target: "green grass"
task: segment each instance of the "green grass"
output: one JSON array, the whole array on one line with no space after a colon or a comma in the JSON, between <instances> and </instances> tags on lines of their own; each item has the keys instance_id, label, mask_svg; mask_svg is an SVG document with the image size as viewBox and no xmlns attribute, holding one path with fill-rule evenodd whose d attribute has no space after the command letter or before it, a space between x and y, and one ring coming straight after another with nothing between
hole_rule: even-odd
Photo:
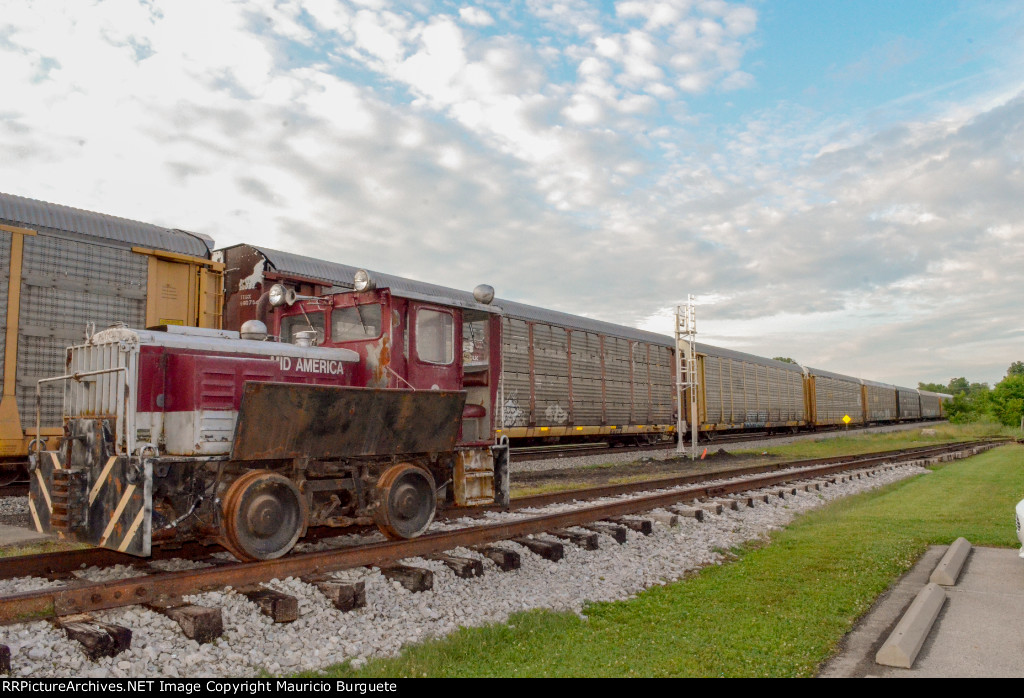
<instances>
[{"instance_id":1,"label":"green grass","mask_svg":"<svg viewBox=\"0 0 1024 698\"><path fill-rule=\"evenodd\" d=\"M933 473L840 501L799 518L786 530L773 534L770 540L734 550L735 562L707 568L682 581L647 590L630 601L587 605L584 620L571 613L533 612L514 615L507 624L460 630L449 637L408 648L398 658L371 662L359 672L340 664L325 674L344 677L427 676L811 676L881 592L908 570L928 545L948 543L963 535L976 546L1016 546L1012 515L1014 504L1024 496L1024 446L1006 446L967 460L941 465Z\"/></svg>"},{"instance_id":2,"label":"green grass","mask_svg":"<svg viewBox=\"0 0 1024 698\"><path fill-rule=\"evenodd\" d=\"M49 541L36 542L23 545L13 545L0 547L0 558L17 557L22 556L87 548L92 546L85 544L75 542Z\"/></svg>"}]
</instances>

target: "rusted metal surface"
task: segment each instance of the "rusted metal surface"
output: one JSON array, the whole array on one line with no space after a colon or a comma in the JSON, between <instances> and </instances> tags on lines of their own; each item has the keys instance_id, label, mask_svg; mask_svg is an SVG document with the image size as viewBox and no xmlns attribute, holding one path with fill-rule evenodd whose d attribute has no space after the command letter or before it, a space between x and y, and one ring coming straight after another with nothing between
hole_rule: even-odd
<instances>
[{"instance_id":1,"label":"rusted metal surface","mask_svg":"<svg viewBox=\"0 0 1024 698\"><path fill-rule=\"evenodd\" d=\"M433 521L436 509L435 491L436 487L435 481L429 472L410 463L401 463L391 467L379 478L377 485L379 506L374 510L374 518L381 531L390 539L413 538L423 533Z\"/></svg>"},{"instance_id":2,"label":"rusted metal surface","mask_svg":"<svg viewBox=\"0 0 1024 698\"><path fill-rule=\"evenodd\" d=\"M232 448L232 458L236 460L258 460L304 458L325 459L452 451L455 446L466 396L464 391L421 391L268 383L247 383L243 395Z\"/></svg>"},{"instance_id":3,"label":"rusted metal surface","mask_svg":"<svg viewBox=\"0 0 1024 698\"><path fill-rule=\"evenodd\" d=\"M252 470L233 482L223 497L223 543L237 558L247 560L278 558L290 550L306 530L309 518L306 498L302 496L293 481L279 474L264 470Z\"/></svg>"},{"instance_id":4,"label":"rusted metal surface","mask_svg":"<svg viewBox=\"0 0 1024 698\"><path fill-rule=\"evenodd\" d=\"M495 457L488 448L477 449L463 449L456 452L454 466L453 478L454 501L457 506L471 506L495 502Z\"/></svg>"},{"instance_id":5,"label":"rusted metal surface","mask_svg":"<svg viewBox=\"0 0 1024 698\"><path fill-rule=\"evenodd\" d=\"M151 602L162 596L174 597L226 586L240 587L287 576L301 576L370 565L380 566L403 558L436 554L459 546L470 547L626 515L705 497L716 497L745 490L768 487L799 478L822 476L855 466L864 467L863 460L814 468L798 473L774 474L752 480L695 487L534 517L425 535L415 539L375 544L348 549L307 553L258 563L237 563L212 568L160 574L102 583L81 583L71 587L61 587L20 593L0 599L0 624ZM960 444L960 449L983 444ZM875 456L868 460L883 460L887 458Z\"/></svg>"}]
</instances>

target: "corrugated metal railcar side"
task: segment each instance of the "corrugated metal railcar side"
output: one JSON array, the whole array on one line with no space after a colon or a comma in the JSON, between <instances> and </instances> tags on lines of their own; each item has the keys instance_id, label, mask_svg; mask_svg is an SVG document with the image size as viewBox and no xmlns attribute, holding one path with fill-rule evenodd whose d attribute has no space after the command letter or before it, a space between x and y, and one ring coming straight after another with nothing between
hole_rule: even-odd
<instances>
[{"instance_id":1,"label":"corrugated metal railcar side","mask_svg":"<svg viewBox=\"0 0 1024 698\"><path fill-rule=\"evenodd\" d=\"M102 329L119 321L135 327L164 324L220 326L220 266L208 260L209 247L201 236L110 216L0 193L0 302L4 308L0 371L4 391L0 409L0 454L6 462L23 460L35 431L35 392L38 379L64 374L65 348L82 340L88 323ZM44 436L51 440L61 434L62 390L44 388L41 413Z\"/></svg>"},{"instance_id":2,"label":"corrugated metal railcar side","mask_svg":"<svg viewBox=\"0 0 1024 698\"><path fill-rule=\"evenodd\" d=\"M899 418L900 421L916 420L921 418L921 401L919 393L917 389L906 388L897 386Z\"/></svg>"},{"instance_id":3,"label":"corrugated metal railcar side","mask_svg":"<svg viewBox=\"0 0 1024 698\"><path fill-rule=\"evenodd\" d=\"M893 385L862 379L862 398L867 422L892 422L897 420L898 415L896 393L896 387Z\"/></svg>"},{"instance_id":4,"label":"corrugated metal railcar side","mask_svg":"<svg viewBox=\"0 0 1024 698\"><path fill-rule=\"evenodd\" d=\"M503 312L503 420L499 433L515 438L609 436L674 432L674 397L675 383L673 353L668 338L609 324L499 300Z\"/></svg>"},{"instance_id":5,"label":"corrugated metal railcar side","mask_svg":"<svg viewBox=\"0 0 1024 698\"><path fill-rule=\"evenodd\" d=\"M920 398L921 412L922 419L936 419L940 418L942 414L941 403L941 395L930 391L918 390Z\"/></svg>"},{"instance_id":6,"label":"corrugated metal railcar side","mask_svg":"<svg viewBox=\"0 0 1024 698\"><path fill-rule=\"evenodd\" d=\"M698 372L703 388L697 395L701 431L775 428L803 426L807 423L805 407L803 372L798 365L705 345L698 345Z\"/></svg>"},{"instance_id":7,"label":"corrugated metal railcar side","mask_svg":"<svg viewBox=\"0 0 1024 698\"><path fill-rule=\"evenodd\" d=\"M810 404L811 423L817 426L836 425L844 424L843 417L848 415L851 419L850 424L863 424L864 416L861 379L813 368L805 368L805 375L807 382L807 394Z\"/></svg>"}]
</instances>

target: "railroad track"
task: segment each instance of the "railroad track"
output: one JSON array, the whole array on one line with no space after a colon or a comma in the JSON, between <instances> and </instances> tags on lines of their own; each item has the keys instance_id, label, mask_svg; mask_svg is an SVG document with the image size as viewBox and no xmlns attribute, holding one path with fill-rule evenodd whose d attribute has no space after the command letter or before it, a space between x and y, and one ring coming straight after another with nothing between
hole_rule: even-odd
<instances>
[{"instance_id":1,"label":"railroad track","mask_svg":"<svg viewBox=\"0 0 1024 698\"><path fill-rule=\"evenodd\" d=\"M445 554L455 548L472 548L508 570L517 566L518 559L508 550L491 546L495 543L512 540L554 560L561 556L561 543L527 538L540 533L586 547L597 546L597 530L625 540L625 527L650 530L651 523L625 518L660 508L699 518L700 509L679 508L695 502L721 506L723 501L738 506L737 494L774 488L773 497L796 491L794 481L819 488L844 477L847 470L862 472L885 463L976 453L999 442L977 442L878 454L824 463L817 461L757 467L725 474L728 480L698 482L699 475L533 496L514 500L513 509L520 510L575 500L583 502L570 510L537 513L429 534L413 539L294 554L276 560L244 563L209 557L208 547L200 559L210 567L170 572L156 571L146 561L106 551L86 550L9 558L0 563L0 578L39 576L67 582L58 586L0 596L0 624L50 618L68 627L110 638L118 635L105 624L91 622L90 611L143 604L177 619L187 634L195 631L195 618L219 616L219 610L191 607L182 600L183 596L230 586L250 596L275 620L294 620L298 602L259 584L292 576L317 585L339 606L358 604L361 591L358 586L330 580L333 572L372 565L411 589L426 576L398 563L405 558L426 557L441 560L460 576L482 575L482 562ZM75 578L71 572L83 565L124 563L126 557L145 575L97 583ZM574 527L591 527L591 534L568 531ZM174 552L177 556L201 552L183 549ZM159 556L170 557L172 551L162 551Z\"/></svg>"},{"instance_id":2,"label":"railroad track","mask_svg":"<svg viewBox=\"0 0 1024 698\"><path fill-rule=\"evenodd\" d=\"M605 442L577 444L564 444L522 447L511 448L511 457L516 460L544 460L596 453L608 451L617 454L650 451L662 451L676 448L674 443L663 443L619 446L617 447Z\"/></svg>"}]
</instances>

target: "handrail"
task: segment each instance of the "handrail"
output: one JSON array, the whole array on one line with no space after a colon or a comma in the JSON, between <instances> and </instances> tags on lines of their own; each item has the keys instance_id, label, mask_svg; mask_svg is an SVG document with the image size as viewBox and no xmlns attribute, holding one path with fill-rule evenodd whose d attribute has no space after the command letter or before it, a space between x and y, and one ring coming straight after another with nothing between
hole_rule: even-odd
<instances>
[{"instance_id":1,"label":"handrail","mask_svg":"<svg viewBox=\"0 0 1024 698\"><path fill-rule=\"evenodd\" d=\"M42 384L60 381L74 380L80 383L85 377L96 375L119 372L125 372L125 385L127 385L128 373L128 366L121 366L110 368L76 373L37 380L36 395L36 437L33 443L35 447L35 455L38 455L42 443L41 436L41 394ZM127 453L131 453L131 446L128 442L129 435L133 433L128 424L128 416L130 411L129 398L129 391L125 390L124 423Z\"/></svg>"}]
</instances>

